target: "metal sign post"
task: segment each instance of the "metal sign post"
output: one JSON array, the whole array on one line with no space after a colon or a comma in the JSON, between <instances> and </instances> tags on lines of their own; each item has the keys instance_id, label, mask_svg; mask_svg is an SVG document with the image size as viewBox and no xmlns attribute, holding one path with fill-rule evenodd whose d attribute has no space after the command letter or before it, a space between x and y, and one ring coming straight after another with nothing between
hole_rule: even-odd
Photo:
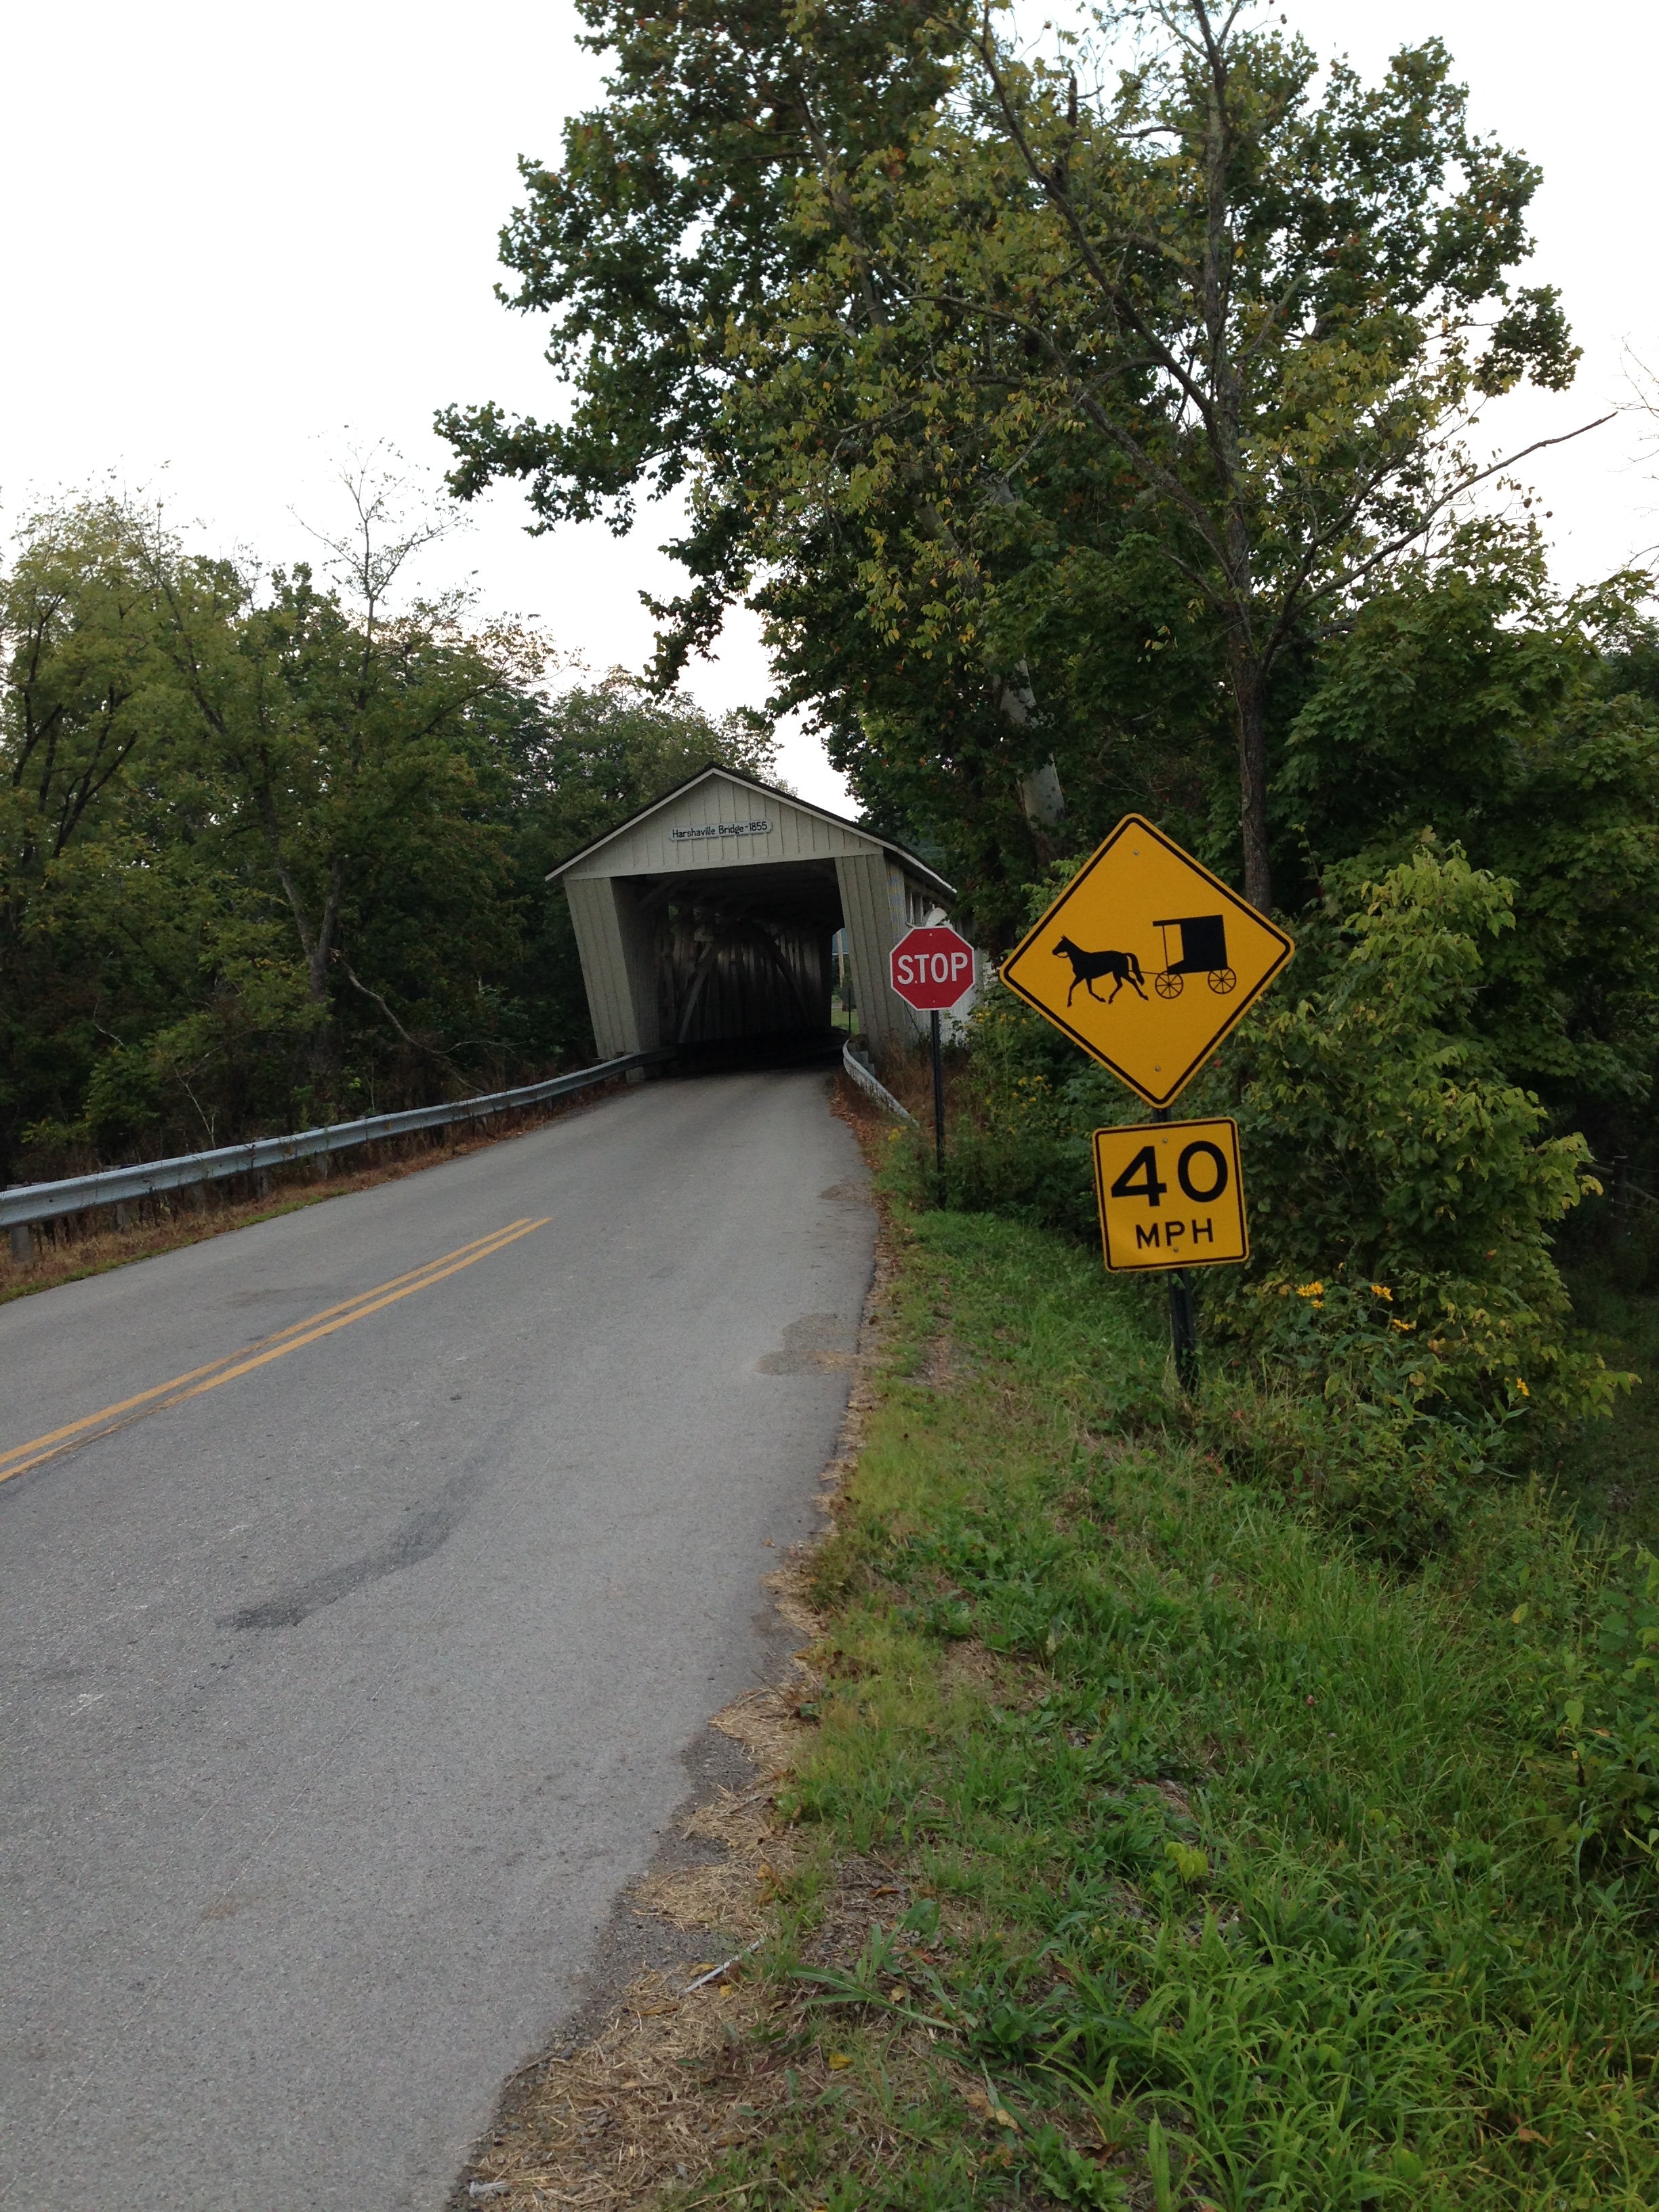
<instances>
[{"instance_id":1,"label":"metal sign post","mask_svg":"<svg viewBox=\"0 0 1659 2212\"><path fill-rule=\"evenodd\" d=\"M974 983L976 963L973 947L949 926L932 925L914 927L894 946L890 957L890 980L894 993L917 1011L929 1013L938 1198L942 1206L945 1196L945 1115L940 1013L957 1004Z\"/></svg>"},{"instance_id":2,"label":"metal sign post","mask_svg":"<svg viewBox=\"0 0 1659 2212\"><path fill-rule=\"evenodd\" d=\"M1177 1376L1183 1391L1190 1394L1197 1386L1200 1373L1195 1304L1190 1273L1184 1268L1176 1271L1171 1279L1170 1297L1173 1352Z\"/></svg>"},{"instance_id":3,"label":"metal sign post","mask_svg":"<svg viewBox=\"0 0 1659 2212\"><path fill-rule=\"evenodd\" d=\"M1173 1352L1177 1378L1183 1391L1189 1393L1195 1389L1199 1379L1199 1359L1195 1310L1190 1271L1182 1266L1173 1272L1170 1286L1170 1306ZM1154 1121L1166 1124L1171 1120L1168 1108L1154 1110Z\"/></svg>"}]
</instances>

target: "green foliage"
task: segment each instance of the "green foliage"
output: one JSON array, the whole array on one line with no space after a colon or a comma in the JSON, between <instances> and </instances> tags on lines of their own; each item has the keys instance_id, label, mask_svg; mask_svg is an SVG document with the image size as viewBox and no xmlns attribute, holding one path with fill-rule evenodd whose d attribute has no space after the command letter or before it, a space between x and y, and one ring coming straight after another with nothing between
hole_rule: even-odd
<instances>
[{"instance_id":1,"label":"green foliage","mask_svg":"<svg viewBox=\"0 0 1659 2212\"><path fill-rule=\"evenodd\" d=\"M643 699L622 679L552 693L540 641L501 624L469 629L456 605L386 608L386 587L420 532L380 543L386 507L357 483L365 532L356 566L333 580L189 556L149 514L106 499L70 501L25 520L0 595L0 1173L39 1176L143 1153L225 1143L238 1137L526 1079L592 1050L565 901L542 881L549 866L714 757L764 774L773 759L763 725L739 715L716 723L682 702Z\"/></svg>"},{"instance_id":2,"label":"green foliage","mask_svg":"<svg viewBox=\"0 0 1659 2212\"><path fill-rule=\"evenodd\" d=\"M939 1926L903 1973L944 2045L1023 2118L1015 2158L1064 2203L1072 2170L1043 2129L1099 2148L1103 2183L1123 2182L1133 2200L1279 2205L1297 2212L1407 2201L1441 2208L1609 2203L1636 2212L1659 2191L1652 1860L1605 1806L1593 1837L1568 1847L1559 1782L1534 1778L1530 1762L1559 1761L1557 1692L1596 1667L1631 1699L1627 1728L1651 1729L1652 1568L1586 1551L1529 1490L1488 1497L1454 1549L1411 1580L1370 1570L1306 1516L1266 1500L1141 1415L1128 1433L1100 1395L1119 1364L1143 1355L1150 1335L1139 1299L1052 1234L995 1219L939 1212L917 1218L902 1247L889 1362L842 1527L852 1578L819 1646L828 1686L799 1793L830 1854L874 1850L913 1893L939 1900ZM903 2008L877 1984L835 2031L856 2065L903 2021ZM970 1617L981 1656L969 1672L927 1611L943 1591ZM948 1386L927 1353L936 1334L949 1340ZM1606 1721L1588 1698L1575 1741Z\"/></svg>"},{"instance_id":3,"label":"green foliage","mask_svg":"<svg viewBox=\"0 0 1659 2212\"><path fill-rule=\"evenodd\" d=\"M1131 2203L1122 2178L1108 2172L1096 2160L1083 2155L1053 2124L1048 2123L1030 2131L1028 2151L1047 2195L1059 2203L1087 2209L1087 2212L1111 2212Z\"/></svg>"},{"instance_id":4,"label":"green foliage","mask_svg":"<svg viewBox=\"0 0 1659 2212\"><path fill-rule=\"evenodd\" d=\"M1252 1285L1229 1310L1271 1338L1312 1327L1331 1365L1352 1364L1346 1315L1328 1297L1291 1297L1295 1282L1381 1285L1389 1312L1378 1341L1413 1332L1421 1341L1401 1362L1415 1402L1492 1410L1516 1395L1568 1416L1604 1407L1613 1378L1565 1344L1569 1304L1549 1249L1554 1227L1594 1183L1583 1138L1548 1136L1547 1114L1534 1097L1510 1081L1472 1022L1486 944L1513 927L1513 886L1426 845L1375 881L1353 870L1332 872L1333 898L1346 907L1340 929L1306 932L1286 989L1254 1018L1237 1058L1240 1139L1251 1165Z\"/></svg>"},{"instance_id":5,"label":"green foliage","mask_svg":"<svg viewBox=\"0 0 1659 2212\"><path fill-rule=\"evenodd\" d=\"M1534 1692L1541 1719L1553 1726L1554 1743L1528 1762L1529 1771L1544 1793L1548 1837L1577 1869L1612 1860L1649 1870L1659 1865L1659 1559L1641 1547L1615 1553L1582 1633L1547 1647L1534 1660ZM1520 1629L1533 1608L1524 1599L1512 1618Z\"/></svg>"},{"instance_id":6,"label":"green foliage","mask_svg":"<svg viewBox=\"0 0 1659 2212\"><path fill-rule=\"evenodd\" d=\"M463 497L507 475L526 480L538 516L630 516L638 495L690 483L689 591L665 609L664 667L709 644L725 605L749 592L765 616L789 701L811 709L878 822L940 840L991 942L1007 929L1033 848L1021 782L1052 755L1085 839L1127 793L1176 805L1230 842L1243 825L1249 895L1266 904L1266 762L1307 637L1429 528L1469 471L1457 435L1471 408L1526 377L1559 388L1576 358L1553 293L1512 289L1537 171L1468 126L1465 96L1437 40L1401 52L1375 88L1273 27L1190 4L1080 11L1018 41L993 9L698 1L663 15L584 0L590 42L611 64L604 102L568 123L558 165L523 164L526 196L503 236L520 309L550 318L549 359L575 390L563 419L512 422L494 404L443 414ZM1224 757L1237 744L1242 779L1231 799Z\"/></svg>"},{"instance_id":7,"label":"green foliage","mask_svg":"<svg viewBox=\"0 0 1659 2212\"><path fill-rule=\"evenodd\" d=\"M1234 1113L1239 1120L1253 1250L1248 1267L1207 1273L1199 1287L1208 1357L1232 1360L1218 1402L1200 1407L1201 1431L1231 1468L1300 1496L1371 1545L1408 1559L1447 1540L1481 1489L1502 1474L1553 1456L1571 1425L1603 1413L1630 1381L1577 1339L1552 1243L1562 1218L1595 1183L1583 1138L1551 1135L1544 1107L1510 1079L1477 1018L1491 949L1514 930L1513 887L1430 842L1374 879L1355 861L1328 872L1329 911L1308 916L1287 977L1185 1096L1181 1111ZM1097 1235L1088 1139L1092 1128L1142 1119L1114 1081L1008 994L994 993L975 1018L972 1068L951 1140L954 1201L1060 1227L1092 1247ZM1066 873L1058 866L1030 897L1044 906Z\"/></svg>"},{"instance_id":8,"label":"green foliage","mask_svg":"<svg viewBox=\"0 0 1659 2212\"><path fill-rule=\"evenodd\" d=\"M1636 681L1644 636L1624 586L1563 605L1547 588L1536 546L1486 531L1468 532L1434 572L1413 571L1364 602L1346 634L1332 643L1289 733L1276 801L1304 841L1311 890L1334 864L1360 856L1373 876L1405 855L1428 831L1513 884L1514 927L1484 945L1482 988L1470 1016L1514 1080L1534 1090L1567 1127L1595 1124L1609 1150L1634 1149L1656 1060L1656 953L1659 951L1659 715Z\"/></svg>"},{"instance_id":9,"label":"green foliage","mask_svg":"<svg viewBox=\"0 0 1659 2212\"><path fill-rule=\"evenodd\" d=\"M160 1084L156 1069L148 1054L117 1046L100 1058L94 1066L87 1091L86 1121L92 1138L104 1157L115 1157L130 1151L143 1139L159 1116Z\"/></svg>"},{"instance_id":10,"label":"green foliage","mask_svg":"<svg viewBox=\"0 0 1659 2212\"><path fill-rule=\"evenodd\" d=\"M1321 1344L1312 1362L1285 1361L1278 1344L1272 1359L1212 1374L1194 1407L1194 1431L1233 1476L1310 1507L1323 1524L1346 1533L1366 1554L1411 1566L1455 1540L1486 1487L1515 1476L1515 1455L1525 1442L1507 1433L1519 1411L1467 1413L1425 1403L1418 1354L1357 1329L1327 1365Z\"/></svg>"}]
</instances>

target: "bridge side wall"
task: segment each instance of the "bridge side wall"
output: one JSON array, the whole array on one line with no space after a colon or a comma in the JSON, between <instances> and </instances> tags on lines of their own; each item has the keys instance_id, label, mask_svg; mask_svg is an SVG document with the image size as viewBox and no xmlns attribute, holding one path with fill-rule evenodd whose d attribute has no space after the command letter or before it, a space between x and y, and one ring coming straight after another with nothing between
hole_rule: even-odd
<instances>
[{"instance_id":1,"label":"bridge side wall","mask_svg":"<svg viewBox=\"0 0 1659 2212\"><path fill-rule=\"evenodd\" d=\"M890 988L890 952L908 926L903 872L881 851L837 858L836 865L853 970L859 1030L874 1048L909 1044L917 1034L917 1018Z\"/></svg>"},{"instance_id":2,"label":"bridge side wall","mask_svg":"<svg viewBox=\"0 0 1659 2212\"><path fill-rule=\"evenodd\" d=\"M653 932L640 909L636 891L624 878L566 877L563 885L573 921L599 1054L603 1060L656 1048L661 1043Z\"/></svg>"}]
</instances>

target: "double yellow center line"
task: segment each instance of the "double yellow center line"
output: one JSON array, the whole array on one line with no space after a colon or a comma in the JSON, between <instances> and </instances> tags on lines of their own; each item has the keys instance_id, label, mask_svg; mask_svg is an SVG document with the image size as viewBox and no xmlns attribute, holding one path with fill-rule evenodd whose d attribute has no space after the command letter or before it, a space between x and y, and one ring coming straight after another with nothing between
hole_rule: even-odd
<instances>
[{"instance_id":1,"label":"double yellow center line","mask_svg":"<svg viewBox=\"0 0 1659 2212\"><path fill-rule=\"evenodd\" d=\"M518 1219L478 1240L211 1362L0 1454L0 1483L109 1434L134 1421L204 1394L380 1310L489 1256L548 1223L551 1217Z\"/></svg>"}]
</instances>

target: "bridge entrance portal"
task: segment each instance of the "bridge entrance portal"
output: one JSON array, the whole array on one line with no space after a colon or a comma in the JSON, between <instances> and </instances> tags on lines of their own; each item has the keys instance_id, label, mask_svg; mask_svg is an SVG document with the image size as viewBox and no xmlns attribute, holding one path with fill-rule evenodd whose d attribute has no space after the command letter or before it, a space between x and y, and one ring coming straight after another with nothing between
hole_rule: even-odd
<instances>
[{"instance_id":1,"label":"bridge entrance portal","mask_svg":"<svg viewBox=\"0 0 1659 2212\"><path fill-rule=\"evenodd\" d=\"M890 989L889 952L909 926L942 915L954 895L950 885L913 854L853 823L720 766L711 766L550 872L569 901L599 1053L603 1059L673 1045L695 1061L745 1046L805 1047L834 1042L832 939L845 930L858 1034L875 1048L909 1041L923 1022Z\"/></svg>"}]
</instances>

